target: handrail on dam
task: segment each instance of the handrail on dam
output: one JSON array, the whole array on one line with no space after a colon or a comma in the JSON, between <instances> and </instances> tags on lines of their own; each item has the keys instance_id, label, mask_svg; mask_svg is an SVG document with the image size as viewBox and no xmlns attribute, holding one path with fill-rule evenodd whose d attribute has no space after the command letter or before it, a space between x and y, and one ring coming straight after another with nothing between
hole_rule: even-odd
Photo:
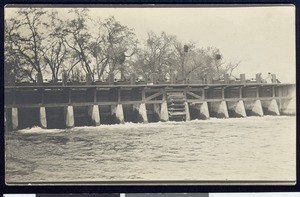
<instances>
[{"instance_id":1,"label":"handrail on dam","mask_svg":"<svg viewBox=\"0 0 300 197\"><path fill-rule=\"evenodd\" d=\"M126 84L122 85L101 85L103 84L97 85L93 84L89 85L84 85L86 84L80 85L64 85L66 86L56 84L42 85L36 84L24 85L17 85L13 86L9 85L5 86L5 89L34 89L43 88L47 89L56 88L148 88L146 87L156 88L181 87L185 87L183 88L190 87L202 87L206 88L213 87L242 87L269 86L284 86L295 85L291 83L247 83L245 84L144 84L130 85Z\"/></svg>"},{"instance_id":2,"label":"handrail on dam","mask_svg":"<svg viewBox=\"0 0 300 197\"><path fill-rule=\"evenodd\" d=\"M51 128L62 127L67 128L76 126L91 125L97 126L101 124L111 124L129 122L141 122L143 123L161 121L188 121L194 119L208 119L212 117L222 118L256 116L273 115L295 115L296 111L295 88L295 84L279 83L275 80L271 83L252 82L248 83L244 80L245 83L215 83L159 84L154 83L148 84L91 84L28 84L24 85L16 84L12 84L5 86L5 126L6 130L15 130L32 126L39 126L45 128Z\"/></svg>"},{"instance_id":3,"label":"handrail on dam","mask_svg":"<svg viewBox=\"0 0 300 197\"><path fill-rule=\"evenodd\" d=\"M22 82L16 83L14 74L12 73L9 78L8 84L4 85L7 86L62 86L93 85L97 85L104 86L108 85L110 86L114 85L118 86L118 85L122 86L127 85L144 86L151 85L155 86L166 85L185 85L189 84L196 85L202 85L207 84L211 85L216 84L216 85L221 84L248 84L255 83L259 84L268 82L262 78L260 73L256 74L255 78L247 79L246 78L245 74L240 74L240 78L232 80L229 74L224 74L223 79L213 79L212 75L207 75L206 77L199 79L185 78L187 79L177 79L176 75L172 74L168 80L163 80L159 79L158 74L154 73L150 75L150 79L139 81L137 81L137 77L135 74L131 74L129 79L121 81L116 81L114 74L109 74L107 81L92 81L92 78L90 74L86 74L86 77L84 81L71 81L63 74L61 79L56 82L52 81L43 81L41 74L37 74L36 78L36 82ZM269 83L280 83L276 77L276 74L272 74Z\"/></svg>"}]
</instances>

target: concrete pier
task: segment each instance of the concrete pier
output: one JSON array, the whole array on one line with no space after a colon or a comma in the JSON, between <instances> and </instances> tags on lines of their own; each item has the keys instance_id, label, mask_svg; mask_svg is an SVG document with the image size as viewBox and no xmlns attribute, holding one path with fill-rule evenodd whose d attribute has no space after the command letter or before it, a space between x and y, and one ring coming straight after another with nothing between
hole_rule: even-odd
<instances>
[{"instance_id":1,"label":"concrete pier","mask_svg":"<svg viewBox=\"0 0 300 197\"><path fill-rule=\"evenodd\" d=\"M185 105L186 119L186 121L190 121L191 120L189 108L189 104L186 102L184 103Z\"/></svg>"},{"instance_id":2,"label":"concrete pier","mask_svg":"<svg viewBox=\"0 0 300 197\"><path fill-rule=\"evenodd\" d=\"M261 102L260 100L257 100L253 101L246 101L244 102L245 108L247 115L248 116L262 116L264 115Z\"/></svg>"},{"instance_id":3,"label":"concrete pier","mask_svg":"<svg viewBox=\"0 0 300 197\"><path fill-rule=\"evenodd\" d=\"M91 124L94 126L99 126L100 124L100 119L99 106L97 105L92 105L94 106L89 106L88 112L89 114L90 119L91 117Z\"/></svg>"},{"instance_id":4,"label":"concrete pier","mask_svg":"<svg viewBox=\"0 0 300 197\"><path fill-rule=\"evenodd\" d=\"M292 98L292 99L285 100L281 100L281 109L280 114L283 115L296 115L296 98Z\"/></svg>"},{"instance_id":5,"label":"concrete pier","mask_svg":"<svg viewBox=\"0 0 300 197\"><path fill-rule=\"evenodd\" d=\"M124 117L123 108L122 104L119 104L111 106L111 109L112 115L115 120L117 124L124 124L125 120L124 122Z\"/></svg>"},{"instance_id":6,"label":"concrete pier","mask_svg":"<svg viewBox=\"0 0 300 197\"><path fill-rule=\"evenodd\" d=\"M190 113L191 119L196 119L205 120L209 119L210 115L207 102L202 102L204 103L190 103Z\"/></svg>"},{"instance_id":7,"label":"concrete pier","mask_svg":"<svg viewBox=\"0 0 300 197\"><path fill-rule=\"evenodd\" d=\"M168 110L167 101L163 101L161 105L160 114L160 121L164 121L164 122L169 120L169 116L168 112L169 114Z\"/></svg>"},{"instance_id":8,"label":"concrete pier","mask_svg":"<svg viewBox=\"0 0 300 197\"><path fill-rule=\"evenodd\" d=\"M45 107L40 107L39 113L40 113L39 121L40 123L41 128L47 128L47 124L46 111Z\"/></svg>"},{"instance_id":9,"label":"concrete pier","mask_svg":"<svg viewBox=\"0 0 300 197\"><path fill-rule=\"evenodd\" d=\"M224 101L222 101L219 106L217 114L217 118L229 118L229 116L226 102Z\"/></svg>"},{"instance_id":10,"label":"concrete pier","mask_svg":"<svg viewBox=\"0 0 300 197\"><path fill-rule=\"evenodd\" d=\"M134 104L133 106L133 110L137 112L138 114L138 116L137 121L141 123L148 123L148 120L146 107L145 103L140 103L142 104Z\"/></svg>"},{"instance_id":11,"label":"concrete pier","mask_svg":"<svg viewBox=\"0 0 300 197\"><path fill-rule=\"evenodd\" d=\"M215 115L215 117L220 118L229 118L229 116L226 103L225 101L220 101L222 102L211 102L210 105L210 109L211 113Z\"/></svg>"},{"instance_id":12,"label":"concrete pier","mask_svg":"<svg viewBox=\"0 0 300 197\"><path fill-rule=\"evenodd\" d=\"M262 105L263 111L265 115L273 115L277 116L280 115L279 108L278 109L277 101L274 99L270 100L268 100L260 102L262 103Z\"/></svg>"},{"instance_id":13,"label":"concrete pier","mask_svg":"<svg viewBox=\"0 0 300 197\"><path fill-rule=\"evenodd\" d=\"M74 113L73 106L67 106L65 109L65 120L66 128L70 128L74 127Z\"/></svg>"},{"instance_id":14,"label":"concrete pier","mask_svg":"<svg viewBox=\"0 0 300 197\"><path fill-rule=\"evenodd\" d=\"M283 87L278 89L280 97L281 96L286 96L290 98L286 99L279 99L278 102L279 100L280 114L283 115L296 115L296 91L295 87L287 87L283 88Z\"/></svg>"},{"instance_id":15,"label":"concrete pier","mask_svg":"<svg viewBox=\"0 0 300 197\"><path fill-rule=\"evenodd\" d=\"M245 103L241 100L237 101L229 101L227 102L228 112L231 118L232 117L247 117L245 108L244 104Z\"/></svg>"},{"instance_id":16,"label":"concrete pier","mask_svg":"<svg viewBox=\"0 0 300 197\"><path fill-rule=\"evenodd\" d=\"M199 109L200 113L199 115L199 119L201 119L205 120L210 118L210 115L207 102L203 102L202 104L199 104Z\"/></svg>"},{"instance_id":17,"label":"concrete pier","mask_svg":"<svg viewBox=\"0 0 300 197\"><path fill-rule=\"evenodd\" d=\"M19 124L18 121L18 109L13 107L12 110L12 130L17 130L19 125L17 124Z\"/></svg>"}]
</instances>

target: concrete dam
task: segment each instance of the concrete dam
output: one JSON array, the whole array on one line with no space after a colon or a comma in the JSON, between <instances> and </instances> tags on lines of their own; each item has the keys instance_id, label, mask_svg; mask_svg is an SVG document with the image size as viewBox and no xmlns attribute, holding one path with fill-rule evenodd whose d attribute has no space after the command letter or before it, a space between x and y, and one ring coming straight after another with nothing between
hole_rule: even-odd
<instances>
[{"instance_id":1,"label":"concrete dam","mask_svg":"<svg viewBox=\"0 0 300 197\"><path fill-rule=\"evenodd\" d=\"M5 86L5 130L8 131L21 129L35 126L39 126L43 128L70 128L76 126L98 126L102 124L120 124L126 122L143 123L163 121L189 121L195 119L209 119L210 117L223 118L255 116L274 115L296 115L296 107L295 84L278 83L274 79L272 83L263 83L257 79L253 82L246 81L244 75L241 73L241 80L233 82L225 78L223 81L208 81L197 83L192 82L179 84L173 81L161 84L153 83L149 84L138 84L133 80L126 84L118 84L112 80L105 84L99 84L88 82L84 84L70 84L66 83L58 84L45 84L41 83L24 85L20 84L12 84Z\"/></svg>"}]
</instances>

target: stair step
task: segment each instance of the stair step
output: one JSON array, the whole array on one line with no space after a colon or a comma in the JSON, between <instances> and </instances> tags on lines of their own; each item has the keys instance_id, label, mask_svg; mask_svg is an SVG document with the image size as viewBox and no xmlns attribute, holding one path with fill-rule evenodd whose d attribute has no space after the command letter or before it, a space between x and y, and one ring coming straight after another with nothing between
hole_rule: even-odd
<instances>
[{"instance_id":1,"label":"stair step","mask_svg":"<svg viewBox=\"0 0 300 197\"><path fill-rule=\"evenodd\" d=\"M174 109L169 109L169 112L185 112L185 109L178 109L174 108L176 109L172 108Z\"/></svg>"},{"instance_id":2,"label":"stair step","mask_svg":"<svg viewBox=\"0 0 300 197\"><path fill-rule=\"evenodd\" d=\"M170 117L169 120L174 121L185 121L186 118L182 116L177 116L175 117Z\"/></svg>"},{"instance_id":3,"label":"stair step","mask_svg":"<svg viewBox=\"0 0 300 197\"><path fill-rule=\"evenodd\" d=\"M185 111L185 109L183 108L176 108L172 107L167 109L170 111Z\"/></svg>"},{"instance_id":4,"label":"stair step","mask_svg":"<svg viewBox=\"0 0 300 197\"><path fill-rule=\"evenodd\" d=\"M168 99L168 101L166 102L171 103L182 103L186 102L186 99Z\"/></svg>"},{"instance_id":5,"label":"stair step","mask_svg":"<svg viewBox=\"0 0 300 197\"><path fill-rule=\"evenodd\" d=\"M175 94L177 95L171 94L173 95L167 95L168 98L179 98L180 99L185 98L185 95L181 94L179 95Z\"/></svg>"},{"instance_id":6,"label":"stair step","mask_svg":"<svg viewBox=\"0 0 300 197\"><path fill-rule=\"evenodd\" d=\"M185 99L185 97L183 96L167 96L168 99Z\"/></svg>"},{"instance_id":7,"label":"stair step","mask_svg":"<svg viewBox=\"0 0 300 197\"><path fill-rule=\"evenodd\" d=\"M184 95L183 92L167 92L167 95Z\"/></svg>"},{"instance_id":8,"label":"stair step","mask_svg":"<svg viewBox=\"0 0 300 197\"><path fill-rule=\"evenodd\" d=\"M186 116L186 112L169 112L169 115L172 116Z\"/></svg>"},{"instance_id":9,"label":"stair step","mask_svg":"<svg viewBox=\"0 0 300 197\"><path fill-rule=\"evenodd\" d=\"M171 98L169 96L167 100L186 100L186 98L181 98L175 97Z\"/></svg>"},{"instance_id":10,"label":"stair step","mask_svg":"<svg viewBox=\"0 0 300 197\"><path fill-rule=\"evenodd\" d=\"M168 100L185 100L187 98L183 97L167 97Z\"/></svg>"},{"instance_id":11,"label":"stair step","mask_svg":"<svg viewBox=\"0 0 300 197\"><path fill-rule=\"evenodd\" d=\"M177 109L185 109L185 106L183 105L168 105L168 109L174 109L172 108Z\"/></svg>"},{"instance_id":12,"label":"stair step","mask_svg":"<svg viewBox=\"0 0 300 197\"><path fill-rule=\"evenodd\" d=\"M186 117L185 103L187 99L186 98L185 94L182 92L168 92L167 95L167 103L168 107L169 119L175 121L185 121Z\"/></svg>"},{"instance_id":13,"label":"stair step","mask_svg":"<svg viewBox=\"0 0 300 197\"><path fill-rule=\"evenodd\" d=\"M172 103L167 106L169 107L173 107L180 108L178 107L184 108L185 106L185 104L177 103L178 104Z\"/></svg>"}]
</instances>

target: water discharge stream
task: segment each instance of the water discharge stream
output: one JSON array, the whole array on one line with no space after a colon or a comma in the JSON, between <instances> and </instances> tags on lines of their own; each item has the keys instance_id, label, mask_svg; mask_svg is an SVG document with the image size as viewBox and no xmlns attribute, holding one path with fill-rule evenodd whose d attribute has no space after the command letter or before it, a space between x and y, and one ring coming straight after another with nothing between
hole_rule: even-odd
<instances>
[{"instance_id":1,"label":"water discharge stream","mask_svg":"<svg viewBox=\"0 0 300 197\"><path fill-rule=\"evenodd\" d=\"M6 166L5 173L7 182L62 181L100 181L123 180L292 180L296 180L296 118L292 116L266 116L264 117L256 117L221 119L212 118L204 121L198 120L186 122L172 122L141 124L128 123L120 125L102 125L95 127L79 127L65 130L33 128L7 133L5 140Z\"/></svg>"}]
</instances>

